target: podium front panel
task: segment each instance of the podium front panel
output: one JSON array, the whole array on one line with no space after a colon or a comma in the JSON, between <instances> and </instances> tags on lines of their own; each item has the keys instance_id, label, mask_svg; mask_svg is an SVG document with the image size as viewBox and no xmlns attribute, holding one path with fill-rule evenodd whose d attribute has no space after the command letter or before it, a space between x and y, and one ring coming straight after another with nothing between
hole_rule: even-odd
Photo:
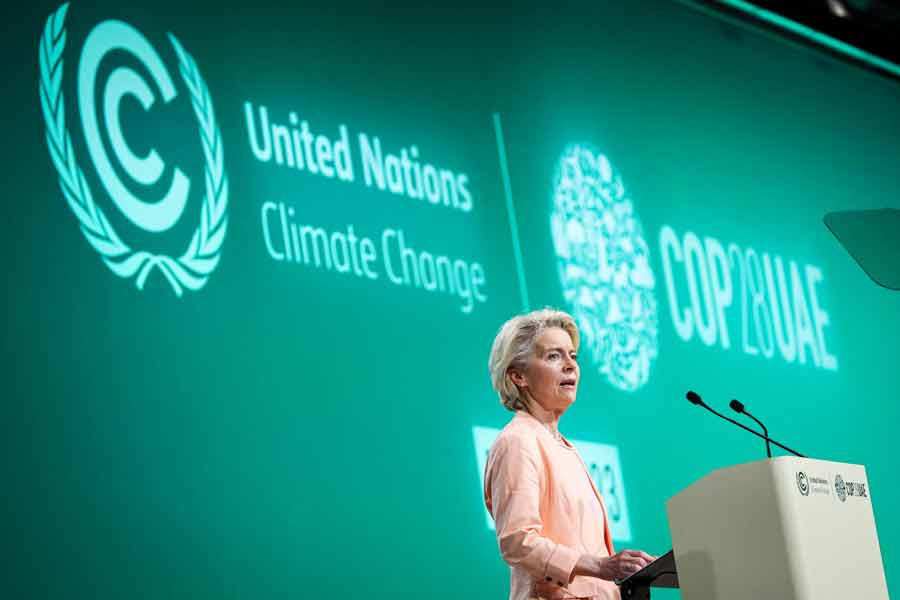
<instances>
[{"instance_id":1,"label":"podium front panel","mask_svg":"<svg viewBox=\"0 0 900 600\"><path fill-rule=\"evenodd\" d=\"M862 466L791 457L782 457L716 470L666 502L673 545L684 600L747 600L763 598L818 600L857 598L888 599L887 589L865 470Z\"/></svg>"}]
</instances>

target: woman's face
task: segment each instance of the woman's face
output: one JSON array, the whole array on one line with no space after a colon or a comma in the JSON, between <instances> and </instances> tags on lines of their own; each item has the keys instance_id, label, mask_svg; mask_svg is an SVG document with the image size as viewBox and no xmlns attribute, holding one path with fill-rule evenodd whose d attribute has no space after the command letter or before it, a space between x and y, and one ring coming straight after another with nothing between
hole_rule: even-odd
<instances>
[{"instance_id":1,"label":"woman's face","mask_svg":"<svg viewBox=\"0 0 900 600\"><path fill-rule=\"evenodd\" d=\"M536 340L534 353L529 359L524 372L514 370L510 373L514 383L527 392L545 410L562 413L575 401L579 379L579 369L576 359L576 350L568 333L561 328L547 328Z\"/></svg>"}]
</instances>

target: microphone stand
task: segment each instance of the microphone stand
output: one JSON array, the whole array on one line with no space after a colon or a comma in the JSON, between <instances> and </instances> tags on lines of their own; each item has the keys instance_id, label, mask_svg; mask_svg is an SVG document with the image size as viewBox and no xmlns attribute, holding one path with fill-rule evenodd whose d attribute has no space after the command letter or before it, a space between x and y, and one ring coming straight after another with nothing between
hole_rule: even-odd
<instances>
[{"instance_id":1,"label":"microphone stand","mask_svg":"<svg viewBox=\"0 0 900 600\"><path fill-rule=\"evenodd\" d=\"M796 456L806 458L804 455L780 443L766 435L764 435L718 412L709 406L695 393L689 392L687 398L691 403L700 405L721 418L732 423L756 436L769 442Z\"/></svg>"},{"instance_id":2,"label":"microphone stand","mask_svg":"<svg viewBox=\"0 0 900 600\"><path fill-rule=\"evenodd\" d=\"M768 432L766 426L757 418L746 410L744 405L734 398L729 405L734 410L739 414L743 414L749 417L757 423L762 428L764 435L768 438ZM771 453L770 440L766 439L766 443L767 457L770 458L772 457Z\"/></svg>"}]
</instances>

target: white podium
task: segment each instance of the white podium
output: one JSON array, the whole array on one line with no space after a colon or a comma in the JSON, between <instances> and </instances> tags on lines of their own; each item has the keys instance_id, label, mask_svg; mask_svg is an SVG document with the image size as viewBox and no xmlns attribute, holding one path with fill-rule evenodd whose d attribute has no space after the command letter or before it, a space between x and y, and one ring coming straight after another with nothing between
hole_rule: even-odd
<instances>
[{"instance_id":1,"label":"white podium","mask_svg":"<svg viewBox=\"0 0 900 600\"><path fill-rule=\"evenodd\" d=\"M808 600L889 599L866 473L864 466L793 457L781 457L715 470L666 502L678 576L684 600Z\"/></svg>"}]
</instances>

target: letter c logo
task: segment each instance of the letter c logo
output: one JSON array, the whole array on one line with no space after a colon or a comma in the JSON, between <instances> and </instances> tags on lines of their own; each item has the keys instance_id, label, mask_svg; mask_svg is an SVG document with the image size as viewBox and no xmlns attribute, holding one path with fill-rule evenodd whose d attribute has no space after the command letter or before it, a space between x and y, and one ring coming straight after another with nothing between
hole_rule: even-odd
<instances>
[{"instance_id":1,"label":"letter c logo","mask_svg":"<svg viewBox=\"0 0 900 600\"><path fill-rule=\"evenodd\" d=\"M133 195L120 180L107 155L98 126L95 102L96 75L102 59L111 51L123 50L131 53L146 66L160 90L163 102L168 103L176 97L177 92L170 77L159 56L149 42L139 31L122 21L108 20L95 27L87 37L82 50L78 72L79 107L88 149L102 183L117 206L132 222L148 231L161 232L170 228L178 221L184 210L190 190L190 181L181 170L176 167L171 185L162 199L154 203L147 203ZM145 110L149 110L154 102L153 92L137 72L128 67L118 67L111 73L103 91L103 111L111 145L124 171L137 182L148 186L159 180L166 165L154 148L144 158L134 155L124 138L119 117L120 103L124 97L130 95L136 98Z\"/></svg>"}]
</instances>

